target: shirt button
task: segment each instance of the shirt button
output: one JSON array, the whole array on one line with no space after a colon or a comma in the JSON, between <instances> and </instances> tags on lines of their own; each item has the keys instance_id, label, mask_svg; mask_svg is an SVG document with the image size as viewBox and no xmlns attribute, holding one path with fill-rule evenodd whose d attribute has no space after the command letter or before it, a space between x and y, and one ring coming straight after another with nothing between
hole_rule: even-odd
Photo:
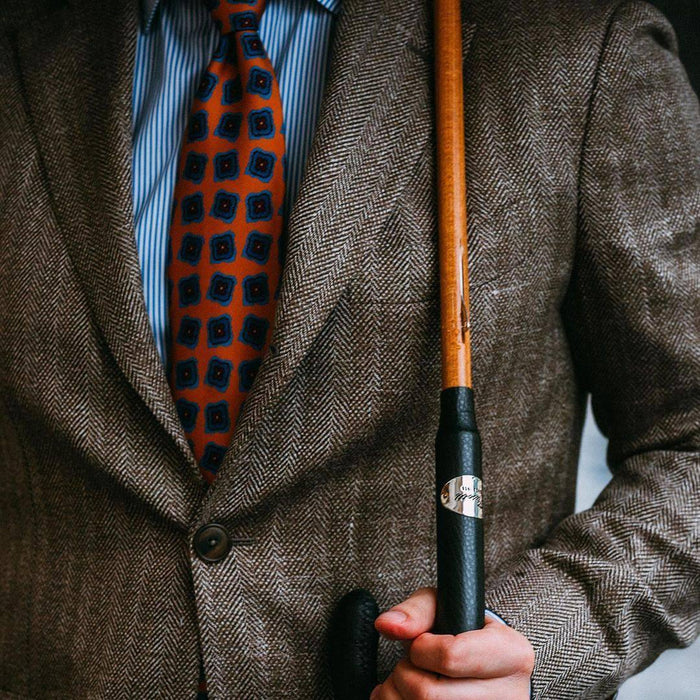
<instances>
[{"instance_id":1,"label":"shirt button","mask_svg":"<svg viewBox=\"0 0 700 700\"><path fill-rule=\"evenodd\" d=\"M218 524L212 523L203 526L198 529L194 536L193 541L194 548L198 556L205 562L218 562L225 558L231 548L231 539L224 527Z\"/></svg>"}]
</instances>

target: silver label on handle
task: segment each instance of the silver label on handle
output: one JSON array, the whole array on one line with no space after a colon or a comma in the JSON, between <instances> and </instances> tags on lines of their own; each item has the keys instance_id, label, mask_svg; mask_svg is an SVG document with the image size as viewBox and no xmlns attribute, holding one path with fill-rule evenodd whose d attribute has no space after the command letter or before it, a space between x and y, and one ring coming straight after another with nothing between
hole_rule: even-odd
<instances>
[{"instance_id":1,"label":"silver label on handle","mask_svg":"<svg viewBox=\"0 0 700 700\"><path fill-rule=\"evenodd\" d=\"M456 477L447 482L442 488L440 497L443 507L462 515L481 519L483 515L482 504L482 479L471 475L465 475Z\"/></svg>"}]
</instances>

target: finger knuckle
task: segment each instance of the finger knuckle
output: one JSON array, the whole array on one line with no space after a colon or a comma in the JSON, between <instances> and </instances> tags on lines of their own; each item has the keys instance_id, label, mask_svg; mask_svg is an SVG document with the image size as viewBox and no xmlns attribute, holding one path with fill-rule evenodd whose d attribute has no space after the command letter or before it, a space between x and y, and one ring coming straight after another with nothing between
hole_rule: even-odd
<instances>
[{"instance_id":1,"label":"finger knuckle","mask_svg":"<svg viewBox=\"0 0 700 700\"><path fill-rule=\"evenodd\" d=\"M518 670L524 675L529 677L533 671L535 663L535 653L533 648L528 643L523 649L520 658L520 662Z\"/></svg>"},{"instance_id":2,"label":"finger knuckle","mask_svg":"<svg viewBox=\"0 0 700 700\"><path fill-rule=\"evenodd\" d=\"M534 649L528 639L521 633L511 628L507 628L506 632L508 636L504 638L512 652L510 653L512 674L510 675L521 677L530 677L533 671L536 659Z\"/></svg>"},{"instance_id":3,"label":"finger knuckle","mask_svg":"<svg viewBox=\"0 0 700 700\"><path fill-rule=\"evenodd\" d=\"M405 600L397 607L402 609L405 611L406 609L419 612L430 609L432 600L434 599L434 589L426 587L417 590Z\"/></svg>"},{"instance_id":4,"label":"finger knuckle","mask_svg":"<svg viewBox=\"0 0 700 700\"><path fill-rule=\"evenodd\" d=\"M480 657L470 658L469 666L470 670L470 674L477 678L482 678L486 677L489 665L484 658Z\"/></svg>"},{"instance_id":5,"label":"finger knuckle","mask_svg":"<svg viewBox=\"0 0 700 700\"><path fill-rule=\"evenodd\" d=\"M431 686L431 680L428 674L418 671L410 662L403 660L396 665L394 673L397 685L401 688L402 694L416 700L433 700L437 698Z\"/></svg>"},{"instance_id":6,"label":"finger knuckle","mask_svg":"<svg viewBox=\"0 0 700 700\"><path fill-rule=\"evenodd\" d=\"M410 693L410 697L416 700L438 700L438 696L429 680L424 677L412 679L412 683L406 686L407 691Z\"/></svg>"},{"instance_id":7,"label":"finger knuckle","mask_svg":"<svg viewBox=\"0 0 700 700\"><path fill-rule=\"evenodd\" d=\"M439 653L439 672L446 675L453 676L457 674L461 664L459 648L453 643L447 643L442 646Z\"/></svg>"},{"instance_id":8,"label":"finger knuckle","mask_svg":"<svg viewBox=\"0 0 700 700\"><path fill-rule=\"evenodd\" d=\"M443 700L437 687L437 681L426 681L423 686L421 694L419 696L420 700Z\"/></svg>"},{"instance_id":9,"label":"finger knuckle","mask_svg":"<svg viewBox=\"0 0 700 700\"><path fill-rule=\"evenodd\" d=\"M426 601L421 598L409 598L399 606L406 612L414 614L422 612L426 607Z\"/></svg>"},{"instance_id":10,"label":"finger knuckle","mask_svg":"<svg viewBox=\"0 0 700 700\"><path fill-rule=\"evenodd\" d=\"M414 676L411 672L412 665L404 659L395 666L393 674L396 684L404 688L410 689L411 691L415 690L416 685Z\"/></svg>"}]
</instances>

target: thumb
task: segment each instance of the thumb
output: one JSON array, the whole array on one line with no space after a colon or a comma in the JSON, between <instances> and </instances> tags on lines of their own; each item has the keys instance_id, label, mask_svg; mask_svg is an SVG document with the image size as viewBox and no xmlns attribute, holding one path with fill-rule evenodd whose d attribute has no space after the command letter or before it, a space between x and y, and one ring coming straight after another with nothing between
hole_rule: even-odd
<instances>
[{"instance_id":1,"label":"thumb","mask_svg":"<svg viewBox=\"0 0 700 700\"><path fill-rule=\"evenodd\" d=\"M403 602L378 616L375 622L376 629L382 636L395 640L410 640L431 629L434 623L436 608L436 592L434 588L421 588Z\"/></svg>"}]
</instances>

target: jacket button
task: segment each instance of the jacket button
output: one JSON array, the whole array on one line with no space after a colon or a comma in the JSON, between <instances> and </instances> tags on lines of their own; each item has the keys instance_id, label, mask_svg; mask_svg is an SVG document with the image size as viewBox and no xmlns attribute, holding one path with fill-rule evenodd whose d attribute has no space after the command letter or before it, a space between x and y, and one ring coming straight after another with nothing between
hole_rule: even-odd
<instances>
[{"instance_id":1,"label":"jacket button","mask_svg":"<svg viewBox=\"0 0 700 700\"><path fill-rule=\"evenodd\" d=\"M231 539L224 527L218 524L212 523L200 527L196 532L193 539L194 548L198 556L205 562L217 562L225 558L231 548Z\"/></svg>"}]
</instances>

